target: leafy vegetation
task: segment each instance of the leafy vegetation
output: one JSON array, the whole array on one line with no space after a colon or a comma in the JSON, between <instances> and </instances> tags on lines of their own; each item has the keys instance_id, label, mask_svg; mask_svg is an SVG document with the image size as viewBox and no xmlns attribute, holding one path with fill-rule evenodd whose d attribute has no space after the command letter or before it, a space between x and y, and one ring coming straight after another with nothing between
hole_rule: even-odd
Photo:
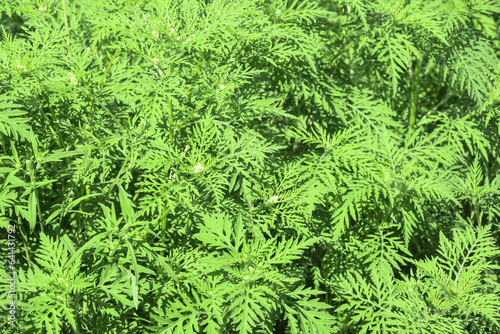
<instances>
[{"instance_id":1,"label":"leafy vegetation","mask_svg":"<svg viewBox=\"0 0 500 334\"><path fill-rule=\"evenodd\" d=\"M326 1L256 0L203 1L199 0L70 0L56 1L0 0L2 23L0 53L0 212L3 258L0 274L4 287L0 307L6 317L14 299L16 320L0 324L2 333L500 333L499 241L500 217L500 141L499 2L495 0L330 0ZM15 299L8 279L15 270Z\"/></svg>"}]
</instances>

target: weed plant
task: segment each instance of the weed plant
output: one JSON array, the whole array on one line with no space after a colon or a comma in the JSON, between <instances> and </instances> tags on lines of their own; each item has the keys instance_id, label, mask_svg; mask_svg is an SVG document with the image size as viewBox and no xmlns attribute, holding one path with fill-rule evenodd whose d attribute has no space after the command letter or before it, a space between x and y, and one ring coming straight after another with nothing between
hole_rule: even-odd
<instances>
[{"instance_id":1,"label":"weed plant","mask_svg":"<svg viewBox=\"0 0 500 334\"><path fill-rule=\"evenodd\" d=\"M0 223L1 231L2 333L419 333L500 333L499 241L500 215L500 141L499 2L495 0L71 0L0 0L1 22L0 67Z\"/></svg>"}]
</instances>

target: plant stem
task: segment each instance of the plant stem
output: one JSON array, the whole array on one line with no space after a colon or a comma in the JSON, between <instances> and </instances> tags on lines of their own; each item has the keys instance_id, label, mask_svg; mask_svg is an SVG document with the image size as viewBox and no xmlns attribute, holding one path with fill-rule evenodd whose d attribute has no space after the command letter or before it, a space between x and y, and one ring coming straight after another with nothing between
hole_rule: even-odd
<instances>
[{"instance_id":1,"label":"plant stem","mask_svg":"<svg viewBox=\"0 0 500 334\"><path fill-rule=\"evenodd\" d=\"M49 96L47 92L43 92L43 95L47 103L47 106L50 112L51 118L52 116L52 121L56 127L55 131L57 134L57 138L59 146L61 149L65 148L64 146L64 142L62 136L62 131L60 127L54 111L51 105ZM43 118L46 118L46 116L43 110L43 106L40 108ZM49 130L54 131L52 127L47 119L47 123L49 123ZM69 162L67 160L67 166Z\"/></svg>"},{"instance_id":2,"label":"plant stem","mask_svg":"<svg viewBox=\"0 0 500 334\"><path fill-rule=\"evenodd\" d=\"M43 224L42 213L41 211L39 198L38 193L36 187L34 191L35 193L35 197L38 214L39 219L40 223L41 230L42 234L44 231Z\"/></svg>"},{"instance_id":3,"label":"plant stem","mask_svg":"<svg viewBox=\"0 0 500 334\"><path fill-rule=\"evenodd\" d=\"M414 128L415 124L416 115L416 111L418 92L418 84L419 74L422 62L422 60L423 56L418 60L417 64L413 78L412 87L411 97L410 118L410 129Z\"/></svg>"},{"instance_id":4,"label":"plant stem","mask_svg":"<svg viewBox=\"0 0 500 334\"><path fill-rule=\"evenodd\" d=\"M102 78L99 83L100 84L102 84L104 79L110 68L110 67L115 59L121 47L122 46L118 47L113 56L109 62L106 68ZM122 38L122 39L120 43L121 46L121 44L126 37L127 35L126 33Z\"/></svg>"},{"instance_id":5,"label":"plant stem","mask_svg":"<svg viewBox=\"0 0 500 334\"><path fill-rule=\"evenodd\" d=\"M169 97L168 96L169 113L170 131L170 135L169 139L172 144L173 141L174 131L173 114L171 98Z\"/></svg>"},{"instance_id":6,"label":"plant stem","mask_svg":"<svg viewBox=\"0 0 500 334\"><path fill-rule=\"evenodd\" d=\"M66 7L66 3L65 0L62 0L62 4L64 16L64 21L66 29L69 29L69 24L68 19ZM68 51L68 55L71 56L70 47L70 39L69 30L68 31L67 41Z\"/></svg>"},{"instance_id":7,"label":"plant stem","mask_svg":"<svg viewBox=\"0 0 500 334\"><path fill-rule=\"evenodd\" d=\"M430 110L421 118L417 124L418 125L429 116L429 115L440 107L449 100L452 96L450 93L446 93L448 94L435 106Z\"/></svg>"},{"instance_id":8,"label":"plant stem","mask_svg":"<svg viewBox=\"0 0 500 334\"><path fill-rule=\"evenodd\" d=\"M89 93L93 100L94 100L107 112L118 125L122 130L126 130L125 129L118 119L114 116L108 108L98 99L88 90L86 91Z\"/></svg>"},{"instance_id":9,"label":"plant stem","mask_svg":"<svg viewBox=\"0 0 500 334\"><path fill-rule=\"evenodd\" d=\"M2 146L2 150L4 155L7 156L6 148L5 143L4 137L2 132L0 132L0 139Z\"/></svg>"},{"instance_id":10,"label":"plant stem","mask_svg":"<svg viewBox=\"0 0 500 334\"><path fill-rule=\"evenodd\" d=\"M205 99L205 100L201 102L197 108L192 112L179 124L172 130L177 131L190 117L199 110L200 110L206 101L208 99ZM212 105L210 105L206 108L208 108Z\"/></svg>"},{"instance_id":11,"label":"plant stem","mask_svg":"<svg viewBox=\"0 0 500 334\"><path fill-rule=\"evenodd\" d=\"M457 123L460 123L467 120L469 118L483 111L484 109L485 108L481 108L479 109L478 109L468 114L457 121Z\"/></svg>"},{"instance_id":12,"label":"plant stem","mask_svg":"<svg viewBox=\"0 0 500 334\"><path fill-rule=\"evenodd\" d=\"M133 148L134 147L132 147L120 169L118 172L116 177L114 181L111 185L109 189L101 198L101 203L105 202L108 198L112 190L119 180L120 180L130 171L126 171L121 177L120 175L123 170L128 162L132 154ZM99 210L95 210L95 211L90 220L90 221L82 235L82 236L78 241L74 248L74 252L75 251L79 248L81 242L85 237L87 233L90 229L92 226L94 221L98 214ZM71 255L66 261L63 266L62 268L63 270L71 258Z\"/></svg>"},{"instance_id":13,"label":"plant stem","mask_svg":"<svg viewBox=\"0 0 500 334\"><path fill-rule=\"evenodd\" d=\"M27 245L28 237L26 234L26 240L23 240L24 247L28 262L28 266L31 268L32 267L31 262L29 251ZM21 218L19 215L18 220L18 224L21 224Z\"/></svg>"},{"instance_id":14,"label":"plant stem","mask_svg":"<svg viewBox=\"0 0 500 334\"><path fill-rule=\"evenodd\" d=\"M344 47L339 51L335 55L330 62L326 63L322 70L326 70L329 66L332 66L335 61L340 58L342 54L349 50L355 43L361 39L364 35L361 35Z\"/></svg>"}]
</instances>

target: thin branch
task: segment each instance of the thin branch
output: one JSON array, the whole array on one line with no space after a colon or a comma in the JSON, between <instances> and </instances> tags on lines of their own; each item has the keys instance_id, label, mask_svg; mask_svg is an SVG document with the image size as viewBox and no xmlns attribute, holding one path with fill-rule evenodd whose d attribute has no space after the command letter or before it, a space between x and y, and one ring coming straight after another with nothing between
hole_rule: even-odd
<instances>
[{"instance_id":1,"label":"thin branch","mask_svg":"<svg viewBox=\"0 0 500 334\"><path fill-rule=\"evenodd\" d=\"M67 41L68 51L68 55L71 56L70 45L69 25L66 7L66 1L64 0L62 0L62 5L63 9L64 17L65 28L68 29Z\"/></svg>"}]
</instances>

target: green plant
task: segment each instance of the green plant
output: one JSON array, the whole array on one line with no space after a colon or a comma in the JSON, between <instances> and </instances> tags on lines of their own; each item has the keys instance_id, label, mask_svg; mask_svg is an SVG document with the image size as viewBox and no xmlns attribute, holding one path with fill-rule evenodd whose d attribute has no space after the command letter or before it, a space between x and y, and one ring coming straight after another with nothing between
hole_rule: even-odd
<instances>
[{"instance_id":1,"label":"green plant","mask_svg":"<svg viewBox=\"0 0 500 334\"><path fill-rule=\"evenodd\" d=\"M500 5L494 0L410 0L331 1L234 0L230 1L168 0L0 1L2 20L0 54L0 226L6 235L0 241L5 254L0 276L6 288L0 306L7 316L15 303L15 319L0 325L4 333L480 333L499 332L500 310L498 231L500 227L500 74L498 70ZM7 280L15 270L15 284Z\"/></svg>"}]
</instances>

